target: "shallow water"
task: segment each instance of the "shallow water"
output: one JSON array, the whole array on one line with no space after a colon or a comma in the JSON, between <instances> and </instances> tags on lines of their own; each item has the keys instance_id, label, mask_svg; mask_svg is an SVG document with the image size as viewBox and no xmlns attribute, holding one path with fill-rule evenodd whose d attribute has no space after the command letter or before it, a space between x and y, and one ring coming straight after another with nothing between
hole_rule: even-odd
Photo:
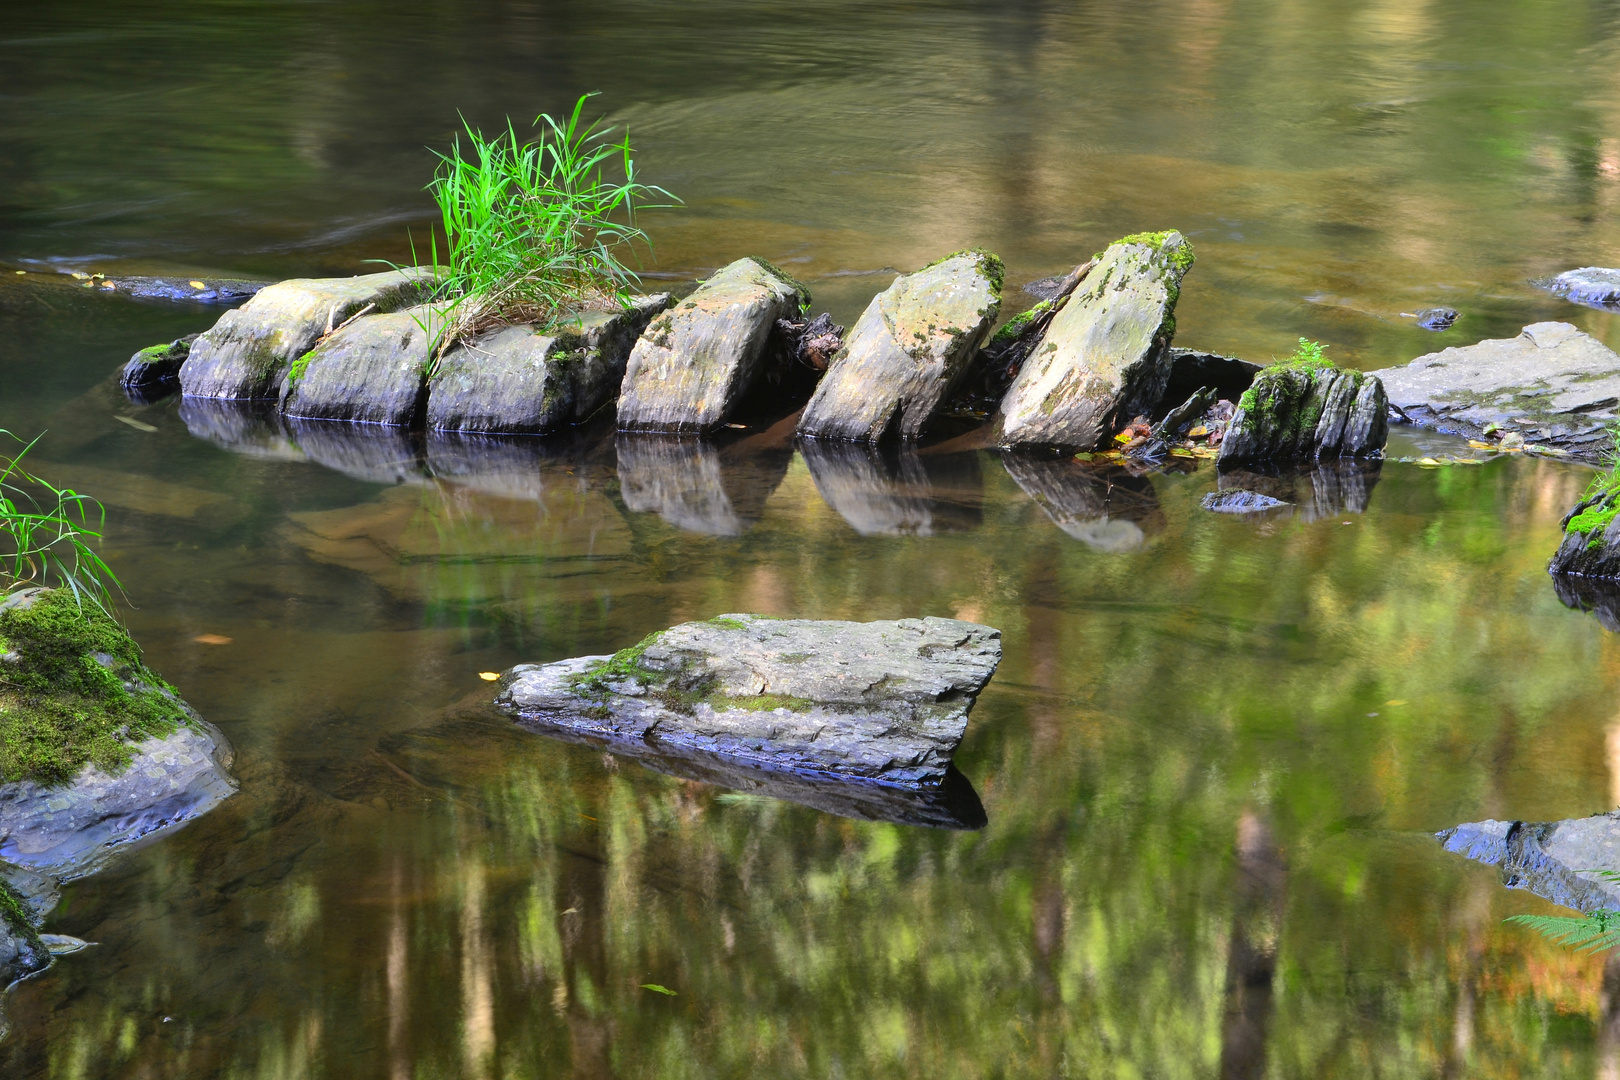
<instances>
[{"instance_id":1,"label":"shallow water","mask_svg":"<svg viewBox=\"0 0 1620 1080\"><path fill-rule=\"evenodd\" d=\"M134 348L208 326L215 312L91 295L40 273L65 267L281 275L358 271L366 257L405 258L404 229L427 227L420 187L461 111L478 124L564 107L584 89L634 130L645 173L687 201L654 218L658 282L684 280L751 250L788 266L845 323L899 269L973 243L1001 252L1013 283L1060 271L1124 231L1179 226L1198 245L1177 341L1264 360L1308 335L1364 369L1559 317L1620 347L1620 320L1537 292L1530 278L1620 256L1620 7L1572 3L667 5L141 3L11 14L0 19L0 264L0 341L0 427L46 435L37 466L109 504L108 558L130 587L130 624L155 665L236 742L243 793L211 816L68 890L48 929L100 942L10 993L6 1077L1044 1076L1603 1075L1620 1066L1620 966L1568 955L1499 920L1548 906L1437 846L1427 832L1488 817L1554 820L1620 805L1620 647L1593 617L1560 605L1543 568L1587 470L1534 458L1299 480L1297 513L1243 521L1201 511L1210 468L1137 477L983 453L892 458L798 452L765 432L686 450L594 432L546 443L460 444L270 425L169 401L128 404L107 379ZM616 648L673 622L740 610L808 617L963 616L1002 628L1007 659L975 710L958 762L989 819L977 832L864 821L678 778L516 730L478 706L480 671ZM1398 314L1442 302L1465 313L1452 331L1430 335Z\"/></svg>"}]
</instances>

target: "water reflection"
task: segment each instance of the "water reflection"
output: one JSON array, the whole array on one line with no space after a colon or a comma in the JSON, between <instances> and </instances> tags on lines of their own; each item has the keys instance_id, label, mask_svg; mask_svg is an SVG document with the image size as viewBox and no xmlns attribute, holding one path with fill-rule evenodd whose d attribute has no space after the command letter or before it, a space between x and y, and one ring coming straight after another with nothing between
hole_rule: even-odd
<instances>
[{"instance_id":1,"label":"water reflection","mask_svg":"<svg viewBox=\"0 0 1620 1080\"><path fill-rule=\"evenodd\" d=\"M861 535L906 535L923 536L975 530L982 524L983 478L979 453L924 455L909 447L876 447L834 440L802 439L797 444L822 499Z\"/></svg>"},{"instance_id":2,"label":"water reflection","mask_svg":"<svg viewBox=\"0 0 1620 1080\"><path fill-rule=\"evenodd\" d=\"M710 440L621 433L615 442L620 495L631 512L658 514L673 527L695 533L720 536L739 536L761 519L767 501L784 479L793 454L790 447L777 445L758 448L735 443L723 450Z\"/></svg>"},{"instance_id":3,"label":"water reflection","mask_svg":"<svg viewBox=\"0 0 1620 1080\"><path fill-rule=\"evenodd\" d=\"M1118 553L1135 550L1164 528L1165 520L1151 479L1116 468L1099 468L1066 455L1052 456L1005 451L1001 461L1020 488L1038 504L1050 520L1071 537L1101 551Z\"/></svg>"},{"instance_id":4,"label":"water reflection","mask_svg":"<svg viewBox=\"0 0 1620 1080\"><path fill-rule=\"evenodd\" d=\"M1298 519L1307 522L1349 514L1361 514L1367 510L1371 494L1381 475L1383 464L1382 459L1366 460L1336 460L1319 462L1303 468L1266 470L1250 467L1223 470L1218 473L1218 490L1253 492L1291 504Z\"/></svg>"},{"instance_id":5,"label":"water reflection","mask_svg":"<svg viewBox=\"0 0 1620 1080\"><path fill-rule=\"evenodd\" d=\"M275 460L306 460L306 455L292 436L278 410L272 405L233 402L201 398L185 397L179 399L178 413L191 435L237 454Z\"/></svg>"},{"instance_id":6,"label":"water reflection","mask_svg":"<svg viewBox=\"0 0 1620 1080\"><path fill-rule=\"evenodd\" d=\"M1554 590L1561 602L1571 609L1592 613L1604 628L1615 633L1620 633L1620 582L1577 575L1556 574L1550 575Z\"/></svg>"},{"instance_id":7,"label":"water reflection","mask_svg":"<svg viewBox=\"0 0 1620 1080\"><path fill-rule=\"evenodd\" d=\"M357 480L379 484L421 483L427 478L419 450L421 434L386 425L288 418L283 421L291 438L310 461Z\"/></svg>"}]
</instances>

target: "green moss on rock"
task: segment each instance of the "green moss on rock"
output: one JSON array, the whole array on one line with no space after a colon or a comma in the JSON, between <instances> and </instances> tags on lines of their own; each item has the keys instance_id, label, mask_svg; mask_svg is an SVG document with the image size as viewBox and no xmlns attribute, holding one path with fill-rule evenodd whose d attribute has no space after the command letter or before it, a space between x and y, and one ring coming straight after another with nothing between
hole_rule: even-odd
<instances>
[{"instance_id":1,"label":"green moss on rock","mask_svg":"<svg viewBox=\"0 0 1620 1080\"><path fill-rule=\"evenodd\" d=\"M963 256L977 257L980 261L981 268L990 282L995 293L999 296L1003 289L1005 274L1004 264L998 255L985 249L976 247L954 252L933 261L921 269L928 269Z\"/></svg>"},{"instance_id":2,"label":"green moss on rock","mask_svg":"<svg viewBox=\"0 0 1620 1080\"><path fill-rule=\"evenodd\" d=\"M0 921L14 938L20 939L38 956L48 956L48 948L40 938L31 913L24 898L4 880L0 878Z\"/></svg>"},{"instance_id":3,"label":"green moss on rock","mask_svg":"<svg viewBox=\"0 0 1620 1080\"><path fill-rule=\"evenodd\" d=\"M68 592L54 591L37 594L31 603L0 610L0 634L8 646L0 660L0 783L27 779L54 785L70 781L87 762L111 773L123 769L133 757L132 743L170 735L190 717L168 686L144 664L140 649L116 620L91 603L80 606Z\"/></svg>"},{"instance_id":4,"label":"green moss on rock","mask_svg":"<svg viewBox=\"0 0 1620 1080\"><path fill-rule=\"evenodd\" d=\"M1180 243L1174 251L1169 253L1169 262L1179 276L1184 276L1197 259L1191 243L1182 235ZM1140 244L1162 249L1172 235L1177 235L1176 230L1166 230L1159 232L1145 232L1132 234L1115 241L1116 245Z\"/></svg>"},{"instance_id":5,"label":"green moss on rock","mask_svg":"<svg viewBox=\"0 0 1620 1080\"><path fill-rule=\"evenodd\" d=\"M807 312L812 302L812 294L806 285L779 267L765 259L756 255L750 257L774 275L791 286L799 294L799 305L801 312Z\"/></svg>"}]
</instances>

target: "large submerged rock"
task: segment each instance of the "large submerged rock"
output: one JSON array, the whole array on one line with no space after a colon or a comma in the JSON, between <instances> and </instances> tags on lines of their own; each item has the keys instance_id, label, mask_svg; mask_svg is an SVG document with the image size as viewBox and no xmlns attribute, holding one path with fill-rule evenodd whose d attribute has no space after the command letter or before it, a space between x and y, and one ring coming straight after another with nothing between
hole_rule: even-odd
<instances>
[{"instance_id":1,"label":"large submerged rock","mask_svg":"<svg viewBox=\"0 0 1620 1080\"><path fill-rule=\"evenodd\" d=\"M916 439L966 373L999 310L1003 275L1001 260L987 252L967 250L900 278L870 302L810 399L798 428L804 436L875 443L893 436Z\"/></svg>"},{"instance_id":2,"label":"large submerged rock","mask_svg":"<svg viewBox=\"0 0 1620 1080\"><path fill-rule=\"evenodd\" d=\"M1526 443L1560 448L1593 459L1611 443L1605 430L1620 414L1620 356L1567 322L1545 322L1529 325L1514 339L1490 339L1421 356L1404 366L1373 372L1383 383L1390 401L1414 424L1479 439L1488 431L1521 434Z\"/></svg>"},{"instance_id":3,"label":"large submerged rock","mask_svg":"<svg viewBox=\"0 0 1620 1080\"><path fill-rule=\"evenodd\" d=\"M1174 313L1182 279L1194 260L1191 245L1177 232L1128 236L1107 248L1056 316L1021 368L1000 405L1003 445L1051 445L1090 450L1101 444L1121 422L1152 412L1163 396L1171 374L1172 362L1169 349L1175 326Z\"/></svg>"},{"instance_id":4,"label":"large submerged rock","mask_svg":"<svg viewBox=\"0 0 1620 1080\"><path fill-rule=\"evenodd\" d=\"M1378 377L1320 362L1286 362L1263 369L1239 399L1238 408L1221 443L1218 462L1223 466L1257 462L1284 463L1310 462L1324 459L1373 457L1381 453L1387 439L1388 402Z\"/></svg>"},{"instance_id":5,"label":"large submerged rock","mask_svg":"<svg viewBox=\"0 0 1620 1080\"><path fill-rule=\"evenodd\" d=\"M429 305L392 313L362 317L326 337L316 347L293 362L285 381L282 397L282 410L291 417L410 426L422 407L435 330L442 324L442 317Z\"/></svg>"},{"instance_id":6,"label":"large submerged rock","mask_svg":"<svg viewBox=\"0 0 1620 1080\"><path fill-rule=\"evenodd\" d=\"M612 401L618 392L632 347L650 320L671 304L668 293L635 298L627 309L571 314L549 331L521 324L496 331L469 345L452 348L440 361L429 381L426 425L430 430L487 433L543 434L578 424Z\"/></svg>"},{"instance_id":7,"label":"large submerged rock","mask_svg":"<svg viewBox=\"0 0 1620 1080\"><path fill-rule=\"evenodd\" d=\"M276 399L281 396L284 380L292 363L316 345L317 341L363 310L388 314L424 300L434 281L431 269L412 268L349 278L287 280L262 289L240 308L225 312L214 326L194 342L180 373L181 391L188 396L230 399Z\"/></svg>"},{"instance_id":8,"label":"large submerged rock","mask_svg":"<svg viewBox=\"0 0 1620 1080\"><path fill-rule=\"evenodd\" d=\"M1620 885L1606 881L1591 871L1620 871L1620 810L1585 818L1540 823L1488 820L1451 827L1436 834L1445 849L1500 868L1503 885L1528 890L1550 901L1585 912L1620 909Z\"/></svg>"},{"instance_id":9,"label":"large submerged rock","mask_svg":"<svg viewBox=\"0 0 1620 1080\"><path fill-rule=\"evenodd\" d=\"M811 298L804 286L763 260L747 256L721 269L686 299L651 322L635 344L623 376L617 415L619 430L692 434L710 433L729 419L771 371L796 362L787 348L771 347L777 320L791 320L807 309Z\"/></svg>"},{"instance_id":10,"label":"large submerged rock","mask_svg":"<svg viewBox=\"0 0 1620 1080\"><path fill-rule=\"evenodd\" d=\"M496 704L533 729L710 754L755 767L901 785L939 785L964 734L969 710L1001 661L1000 631L976 624L933 617L868 623L774 619L735 613L662 631L621 653L514 667L503 676Z\"/></svg>"}]
</instances>

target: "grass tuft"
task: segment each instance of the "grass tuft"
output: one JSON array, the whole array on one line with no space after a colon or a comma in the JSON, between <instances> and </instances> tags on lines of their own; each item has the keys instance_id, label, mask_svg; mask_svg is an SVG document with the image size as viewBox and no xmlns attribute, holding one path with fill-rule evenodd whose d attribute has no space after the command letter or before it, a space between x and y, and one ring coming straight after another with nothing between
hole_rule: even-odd
<instances>
[{"instance_id":1,"label":"grass tuft","mask_svg":"<svg viewBox=\"0 0 1620 1080\"><path fill-rule=\"evenodd\" d=\"M31 585L64 587L80 607L86 599L104 612L109 609L112 590L122 584L90 544L101 539L105 520L105 508L95 499L56 486L24 469L22 462L39 438L27 443L1 428L0 437L21 444L21 449L9 454L0 452L0 595Z\"/></svg>"},{"instance_id":2,"label":"grass tuft","mask_svg":"<svg viewBox=\"0 0 1620 1080\"><path fill-rule=\"evenodd\" d=\"M628 132L616 140L610 138L615 129L581 120L589 95L580 96L571 114L561 120L544 113L535 120L539 138L522 142L511 122L490 139L464 121L465 145L458 133L449 153L441 153L435 177L428 187L438 206L447 246L445 265L440 266L436 234L430 252L438 277L434 299L446 304L422 328L434 337L436 360L452 346L499 326L528 322L549 329L568 311L626 308L639 277L619 256L651 241L635 223L637 211L679 201L662 188L638 182Z\"/></svg>"}]
</instances>

